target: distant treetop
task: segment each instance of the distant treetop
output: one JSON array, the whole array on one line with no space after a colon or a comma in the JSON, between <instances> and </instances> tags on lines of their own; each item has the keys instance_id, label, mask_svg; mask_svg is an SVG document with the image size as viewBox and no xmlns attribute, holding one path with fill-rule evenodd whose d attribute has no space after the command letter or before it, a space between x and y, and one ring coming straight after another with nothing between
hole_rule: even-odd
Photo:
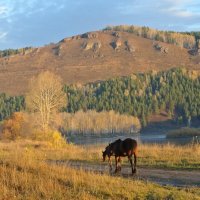
<instances>
[{"instance_id":1,"label":"distant treetop","mask_svg":"<svg viewBox=\"0 0 200 200\"><path fill-rule=\"evenodd\" d=\"M141 27L140 26L136 26L130 25L132 26L124 25L121 25L117 26L107 26L104 30L122 31L132 33L138 36L154 40L158 41L172 44L189 49L197 48L196 47L196 40L199 38L195 37L200 35L200 33L194 32L185 32L179 33L181 32L167 31L162 31L150 28L145 26Z\"/></svg>"},{"instance_id":2,"label":"distant treetop","mask_svg":"<svg viewBox=\"0 0 200 200\"><path fill-rule=\"evenodd\" d=\"M25 48L14 49L10 49L0 50L0 57L5 57L14 55L18 54L22 54L22 55L26 54L26 52L31 50L33 48L31 47L23 47Z\"/></svg>"}]
</instances>

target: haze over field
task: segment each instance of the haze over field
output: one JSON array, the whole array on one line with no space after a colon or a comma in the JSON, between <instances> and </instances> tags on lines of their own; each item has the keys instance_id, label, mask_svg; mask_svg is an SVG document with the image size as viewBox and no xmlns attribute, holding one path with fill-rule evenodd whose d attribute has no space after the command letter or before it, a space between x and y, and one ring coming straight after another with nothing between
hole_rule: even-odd
<instances>
[{"instance_id":1,"label":"haze over field","mask_svg":"<svg viewBox=\"0 0 200 200\"><path fill-rule=\"evenodd\" d=\"M50 1L42 0L14 0L0 0L0 49L13 48L18 48L28 46L42 46L51 42L56 42L65 37L74 35L89 31L101 29L108 25L129 24L133 24L143 26L148 26L163 30L186 31L197 31L200 27L200 4L198 0L164 0L160 1L154 0L125 0L127 1L113 0L108 1L104 0L91 1L93 0L81 0L77 1L69 0L48 0Z\"/></svg>"}]
</instances>

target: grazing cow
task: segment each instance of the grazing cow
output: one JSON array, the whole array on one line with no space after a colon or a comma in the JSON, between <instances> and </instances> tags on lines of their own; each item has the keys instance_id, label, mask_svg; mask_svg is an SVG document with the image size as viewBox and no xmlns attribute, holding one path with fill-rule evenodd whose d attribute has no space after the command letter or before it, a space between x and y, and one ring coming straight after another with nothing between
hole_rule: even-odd
<instances>
[{"instance_id":1,"label":"grazing cow","mask_svg":"<svg viewBox=\"0 0 200 200\"><path fill-rule=\"evenodd\" d=\"M137 141L133 139L129 138L128 138L124 140L119 139L108 145L102 153L103 153L103 161L105 161L107 155L108 157L109 164L110 166L110 170L112 170L111 156L115 156L116 167L115 172L116 173L118 172L116 171L121 171L121 157L125 157L127 156L130 162L132 170L132 174L136 173L137 156ZM134 155L134 169L133 166L132 155ZM120 162L120 166L118 165Z\"/></svg>"}]
</instances>

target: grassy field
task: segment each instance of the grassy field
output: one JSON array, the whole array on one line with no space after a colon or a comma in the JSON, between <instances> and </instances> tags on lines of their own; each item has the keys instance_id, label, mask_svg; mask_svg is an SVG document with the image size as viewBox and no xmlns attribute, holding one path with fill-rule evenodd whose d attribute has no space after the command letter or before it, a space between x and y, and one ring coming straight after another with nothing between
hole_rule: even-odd
<instances>
[{"instance_id":1,"label":"grassy field","mask_svg":"<svg viewBox=\"0 0 200 200\"><path fill-rule=\"evenodd\" d=\"M46 160L51 159L65 159L90 160L97 161L101 153L96 150L92 147L88 149L80 148L72 145L68 145L61 149L50 149L46 143L26 141L17 141L19 142L4 143L0 143L0 199L10 199L8 200L17 199L94 199L162 199L200 199L200 188L195 188L179 189L171 187L162 187L158 185L147 182L136 180L126 179L118 177L113 177L106 175L100 175L92 173L88 173L81 170L76 170L66 167L51 165L47 164ZM144 156L143 161L148 150L147 146L143 146L140 153ZM157 156L161 156L158 153L158 147L155 147L156 151L151 159L152 160ZM170 145L167 149L173 149Z\"/></svg>"},{"instance_id":2,"label":"grassy field","mask_svg":"<svg viewBox=\"0 0 200 200\"><path fill-rule=\"evenodd\" d=\"M143 167L165 168L176 169L200 169L200 145L196 144L197 145L177 146L171 144L161 145L156 144L152 145L148 144L139 145L138 152L138 166ZM53 160L74 160L86 162L93 162L98 163L102 162L102 152L106 145L95 145L87 147L76 146L74 145L69 145L66 149L61 151L59 150L47 150L49 151L44 150L48 159ZM122 161L125 165L127 162L127 158L123 158Z\"/></svg>"}]
</instances>

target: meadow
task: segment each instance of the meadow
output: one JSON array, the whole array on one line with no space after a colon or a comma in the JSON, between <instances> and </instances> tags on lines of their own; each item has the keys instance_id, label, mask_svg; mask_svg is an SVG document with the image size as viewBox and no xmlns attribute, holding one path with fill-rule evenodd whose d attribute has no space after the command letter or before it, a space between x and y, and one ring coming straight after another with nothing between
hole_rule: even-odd
<instances>
[{"instance_id":1,"label":"meadow","mask_svg":"<svg viewBox=\"0 0 200 200\"><path fill-rule=\"evenodd\" d=\"M192 188L179 188L167 186L162 186L147 181L143 181L132 178L128 179L120 177L114 177L107 174L96 174L92 172L87 172L70 168L69 166L51 165L47 162L50 160L77 160L87 162L101 162L101 151L103 146L96 147L92 146L88 148L68 144L62 147L54 147L45 142L39 142L27 140L20 140L12 142L0 142L0 199L82 199L200 199L200 189L196 187ZM151 167L155 166L160 167L172 167L174 166L182 168L192 166L195 168L199 165L200 147L198 146L185 148L168 145L164 147L159 145L141 145L139 152L139 166L145 165Z\"/></svg>"},{"instance_id":2,"label":"meadow","mask_svg":"<svg viewBox=\"0 0 200 200\"><path fill-rule=\"evenodd\" d=\"M180 169L189 169L191 170L200 169L200 144L191 144L183 146L178 146L171 144L139 144L138 151L138 166L143 167L157 168ZM44 151L49 160L63 160L61 161L70 160L79 161L93 163L98 163L102 161L102 150L104 150L107 144L101 144L85 146L78 146L71 144L63 150L44 150ZM123 158L122 162L125 162L122 164L127 164L128 160Z\"/></svg>"}]
</instances>

